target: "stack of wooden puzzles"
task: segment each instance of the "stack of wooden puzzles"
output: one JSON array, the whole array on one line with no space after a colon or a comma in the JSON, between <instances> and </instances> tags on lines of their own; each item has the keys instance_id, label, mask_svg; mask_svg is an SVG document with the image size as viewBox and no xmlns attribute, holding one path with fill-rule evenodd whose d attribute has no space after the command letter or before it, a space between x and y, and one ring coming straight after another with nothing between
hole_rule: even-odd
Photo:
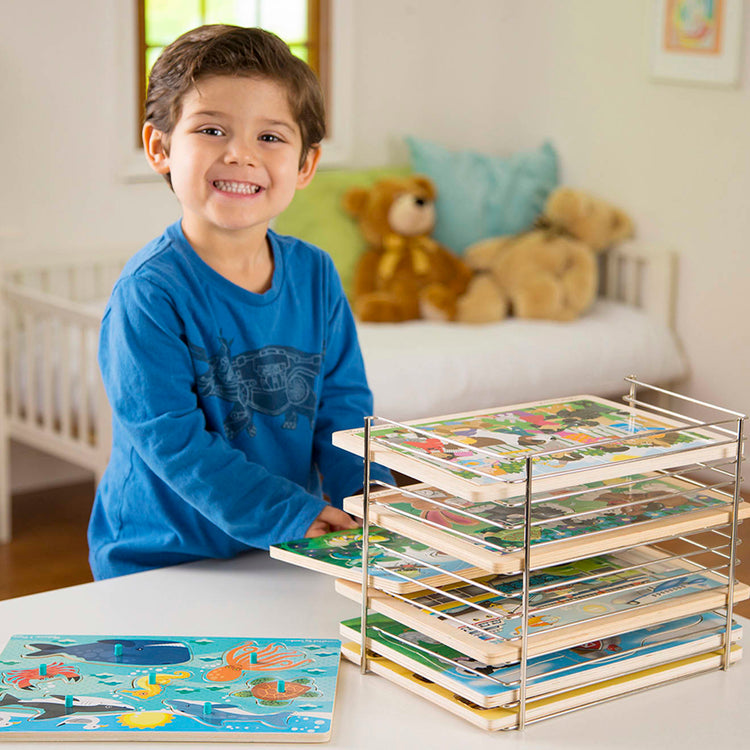
<instances>
[{"instance_id":1,"label":"stack of wooden puzzles","mask_svg":"<svg viewBox=\"0 0 750 750\"><path fill-rule=\"evenodd\" d=\"M486 729L507 729L729 664L740 657L741 628L732 620L733 604L750 597L750 587L733 580L738 521L750 514L750 505L740 501L738 488L743 416L714 406L710 420L690 418L640 401L636 388L651 388L632 379L626 406L591 396L579 396L404 423L370 419L365 428L334 434L334 444L366 457L366 471L373 460L417 481L346 499L345 510L364 520L364 528L272 547L271 555L337 576L336 591L360 603L362 616L341 623L344 656L361 665Z\"/></svg>"}]
</instances>

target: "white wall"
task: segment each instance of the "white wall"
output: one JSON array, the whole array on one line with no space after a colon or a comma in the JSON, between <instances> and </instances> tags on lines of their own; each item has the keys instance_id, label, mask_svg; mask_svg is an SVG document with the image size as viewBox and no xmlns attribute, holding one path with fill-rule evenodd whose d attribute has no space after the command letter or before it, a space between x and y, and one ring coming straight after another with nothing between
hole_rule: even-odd
<instances>
[{"instance_id":1,"label":"white wall","mask_svg":"<svg viewBox=\"0 0 750 750\"><path fill-rule=\"evenodd\" d=\"M401 138L409 132L453 146L502 154L535 146L550 137L561 154L564 181L603 195L632 213L641 238L674 246L680 252L678 327L693 370L686 392L749 413L750 329L746 299L750 277L750 214L749 81L729 90L652 82L646 60L650 0L464 0L353 0L353 164L370 165L406 160ZM129 149L122 147L130 132L124 113L133 93L127 70L132 19L128 0L37 0L0 0L0 103L0 145L5 180L0 181L0 241L7 256L18 248L61 248L124 245L137 249L179 214L164 183L125 183L120 176ZM745 12L744 39L750 28L750 7ZM743 69L747 70L750 44L745 44Z\"/></svg>"}]
</instances>

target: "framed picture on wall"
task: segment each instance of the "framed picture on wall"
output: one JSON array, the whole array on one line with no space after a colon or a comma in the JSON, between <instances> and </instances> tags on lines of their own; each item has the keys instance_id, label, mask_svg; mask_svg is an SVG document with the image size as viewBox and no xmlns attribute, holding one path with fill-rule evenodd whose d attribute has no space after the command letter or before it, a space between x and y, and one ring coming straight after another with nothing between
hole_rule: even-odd
<instances>
[{"instance_id":1,"label":"framed picture on wall","mask_svg":"<svg viewBox=\"0 0 750 750\"><path fill-rule=\"evenodd\" d=\"M654 78L658 80L722 86L735 86L739 80L742 32L742 0L653 0L653 39L651 59L651 71Z\"/></svg>"}]
</instances>

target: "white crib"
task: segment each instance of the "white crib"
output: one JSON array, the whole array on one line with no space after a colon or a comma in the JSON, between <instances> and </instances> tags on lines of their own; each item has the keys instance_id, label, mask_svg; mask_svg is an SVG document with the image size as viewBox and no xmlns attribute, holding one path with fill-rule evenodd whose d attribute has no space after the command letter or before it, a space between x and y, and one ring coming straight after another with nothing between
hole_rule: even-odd
<instances>
[{"instance_id":1,"label":"white crib","mask_svg":"<svg viewBox=\"0 0 750 750\"><path fill-rule=\"evenodd\" d=\"M9 541L11 534L10 478L10 439L16 440L91 471L98 480L107 463L111 440L110 411L99 374L96 359L96 345L103 306L126 259L124 252L114 256L84 257L63 261L54 259L15 264L3 269L0 312L3 334L0 338L0 392L4 394L4 419L0 421L0 543Z\"/></svg>"},{"instance_id":2,"label":"white crib","mask_svg":"<svg viewBox=\"0 0 750 750\"><path fill-rule=\"evenodd\" d=\"M0 420L0 544L11 539L11 522L9 447L11 438L92 471L98 480L106 466L111 444L111 416L96 362L96 344L103 306L127 257L123 252L100 257L85 257L68 260L35 260L33 264L19 264L3 269L0 287L0 393L4 394L4 419ZM636 307L644 312L642 325L662 330L670 343L669 362L649 373L634 373L662 385L672 385L687 372L684 361L675 354L679 349L673 330L675 255L626 243L603 256L601 297L619 302L624 314ZM580 384L579 394L604 389L591 385L589 364L573 351L566 362L545 363L553 330L544 325L530 327L529 349L535 352L532 366L548 378L525 386L531 389L514 401L542 399L556 394L554 376L565 375L566 381ZM381 416L402 418L394 395L415 388L432 376L429 353L425 351L416 367L425 369L406 376L374 372L388 339L373 339L360 332L362 347L375 398L376 409ZM485 326L462 327L461 338L474 337L477 347L495 346L502 352L502 332L512 328L498 323L490 334ZM450 394L423 405L425 416L458 411L445 406ZM507 383L496 381L497 396L492 404L476 404L473 408L506 403ZM614 364L619 378L632 373L629 369ZM422 337L418 326L411 329L418 348ZM668 353L660 346L654 356L666 357ZM585 319L565 326L583 326Z\"/></svg>"}]
</instances>

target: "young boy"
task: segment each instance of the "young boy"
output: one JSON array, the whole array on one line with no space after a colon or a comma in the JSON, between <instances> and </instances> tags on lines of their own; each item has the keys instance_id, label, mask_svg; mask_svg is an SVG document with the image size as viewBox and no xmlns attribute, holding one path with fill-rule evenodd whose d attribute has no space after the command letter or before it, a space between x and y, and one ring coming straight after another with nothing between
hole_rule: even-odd
<instances>
[{"instance_id":1,"label":"young boy","mask_svg":"<svg viewBox=\"0 0 750 750\"><path fill-rule=\"evenodd\" d=\"M214 25L189 31L164 50L152 69L147 96L143 142L149 165L166 179L181 205L184 216L130 260L114 288L102 322L99 361L113 414L113 446L109 464L99 486L89 527L90 565L98 579L209 557L226 558L245 550L358 525L340 509L343 497L362 488L361 460L330 445L332 431L360 426L373 408L351 313L330 257L313 246L269 231L269 224L314 177L325 132L323 99L315 75L275 36L259 29ZM373 478L389 478L382 467L373 467Z\"/></svg>"}]
</instances>

